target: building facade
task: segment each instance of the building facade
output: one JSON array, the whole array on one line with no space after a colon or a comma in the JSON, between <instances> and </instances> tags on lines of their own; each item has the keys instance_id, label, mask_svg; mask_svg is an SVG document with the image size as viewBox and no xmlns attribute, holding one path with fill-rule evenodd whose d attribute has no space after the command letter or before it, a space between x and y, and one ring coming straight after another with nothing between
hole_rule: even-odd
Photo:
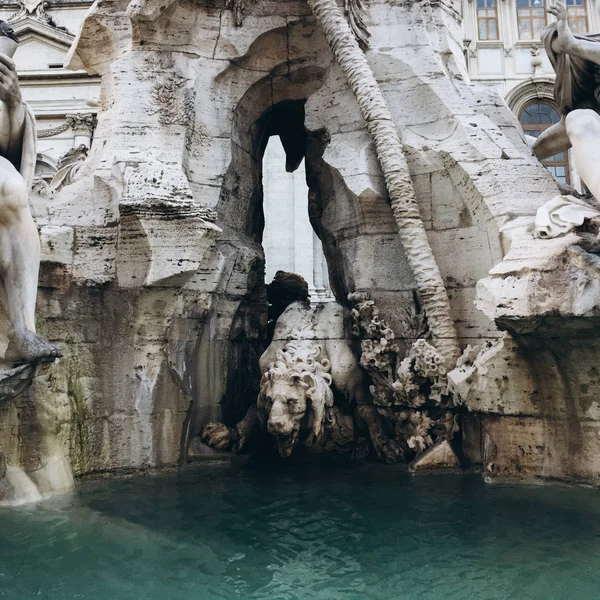
<instances>
[{"instance_id":1,"label":"building facade","mask_svg":"<svg viewBox=\"0 0 600 600\"><path fill-rule=\"evenodd\" d=\"M265 253L265 281L270 282L278 270L301 274L307 282L312 299L316 301L333 300L329 284L326 262L321 242L313 229L309 219L308 208L308 191L304 161L292 174L285 171L286 154L278 137L270 137L263 159L263 183L265 228L262 243Z\"/></svg>"},{"instance_id":2,"label":"building facade","mask_svg":"<svg viewBox=\"0 0 600 600\"><path fill-rule=\"evenodd\" d=\"M44 0L21 0L0 4L0 19L7 21L11 24L20 42L14 57L20 82L23 99L33 111L36 117L38 133L36 179L31 197L32 209L38 223L43 223L51 181L59 169L70 159L83 160L91 146L97 111L101 78L83 72L65 69L67 54L75 37L92 2L88 0L55 0L51 3Z\"/></svg>"}]
</instances>

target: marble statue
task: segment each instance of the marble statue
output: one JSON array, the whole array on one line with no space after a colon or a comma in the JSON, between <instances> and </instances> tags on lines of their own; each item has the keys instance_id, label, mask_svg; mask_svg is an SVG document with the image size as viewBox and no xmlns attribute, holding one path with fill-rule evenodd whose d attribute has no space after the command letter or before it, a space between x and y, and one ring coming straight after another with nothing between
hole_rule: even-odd
<instances>
[{"instance_id":1,"label":"marble statue","mask_svg":"<svg viewBox=\"0 0 600 600\"><path fill-rule=\"evenodd\" d=\"M539 237L544 238L556 237L565 234L572 229L583 224L584 220L598 217L600 214L599 210L589 205L586 201L571 195L560 195L547 202L539 208L536 214L535 223L536 231Z\"/></svg>"},{"instance_id":2,"label":"marble statue","mask_svg":"<svg viewBox=\"0 0 600 600\"><path fill-rule=\"evenodd\" d=\"M257 402L259 412L267 422L267 431L276 438L278 450L281 456L290 456L299 438L303 420L308 414L308 423L303 442L310 447L323 436L327 413L333 406L333 392L331 388L332 379L329 360L323 356L322 346L313 340L300 340L289 341L277 354L274 362L270 364L262 377L260 391Z\"/></svg>"},{"instance_id":3,"label":"marble statue","mask_svg":"<svg viewBox=\"0 0 600 600\"><path fill-rule=\"evenodd\" d=\"M83 144L81 144L75 148L72 148L60 157L57 167L57 171L54 175L50 184L50 188L52 192L56 192L65 186L70 185L88 156L88 147Z\"/></svg>"},{"instance_id":4,"label":"marble statue","mask_svg":"<svg viewBox=\"0 0 600 600\"><path fill-rule=\"evenodd\" d=\"M335 301L310 307L306 302L294 301L286 308L277 321L273 340L260 359L261 381L256 405L250 408L245 418L233 430L220 423L209 423L202 431L202 441L218 449L233 448L239 452L251 441L249 437L266 430L275 440L278 452L283 457L289 457L297 446L305 446L317 451L326 446L331 450L336 446L343 451L354 439L352 406L364 398L364 375L351 349L349 341L344 338L344 308ZM334 403L334 393L348 401L351 414L345 414Z\"/></svg>"},{"instance_id":5,"label":"marble statue","mask_svg":"<svg viewBox=\"0 0 600 600\"><path fill-rule=\"evenodd\" d=\"M541 160L571 149L574 162L582 180L596 198L600 198L600 171L597 166L600 160L600 35L574 35L569 27L566 6L563 2L554 2L547 11L556 17L557 21L549 25L543 35L546 51L556 73L554 92L555 100L561 109L563 116L561 120L544 131L537 139L532 148L536 156ZM587 218L600 215L598 211L577 201L571 196L563 196L559 202L554 199L539 209L536 219L536 229L540 237L554 237L564 233Z\"/></svg>"},{"instance_id":6,"label":"marble statue","mask_svg":"<svg viewBox=\"0 0 600 600\"><path fill-rule=\"evenodd\" d=\"M435 445L447 444L458 429L456 416L446 390L444 357L423 339L417 339L404 360L398 361L394 333L379 316L375 304L364 294L350 294L359 309L352 309L352 319L360 329L362 353L359 363L345 334L345 308L336 302L313 305L297 301L289 304L277 321L273 340L260 359L261 379L257 402L249 410L244 419L231 429L220 423L210 423L202 430L201 441L217 449L245 450L262 433L267 432L274 441L280 457L290 457L296 448L304 446L312 452L351 452L357 457L371 453L385 463L410 462ZM394 371L391 363L398 364L397 378L389 384L391 399L389 403L381 394L389 370ZM371 379L370 395L366 393L367 374ZM376 348L391 348L391 357ZM454 453L449 446L445 453L445 460Z\"/></svg>"},{"instance_id":7,"label":"marble statue","mask_svg":"<svg viewBox=\"0 0 600 600\"><path fill-rule=\"evenodd\" d=\"M17 39L7 22L0 25L0 100L2 104L0 111L0 272L3 279L11 328L5 360L16 363L52 360L60 356L60 350L35 332L35 312L40 254L40 245L38 231L29 207L28 194L34 175L36 159L36 134L35 119L31 111L22 101L15 65L12 59L17 46Z\"/></svg>"}]
</instances>

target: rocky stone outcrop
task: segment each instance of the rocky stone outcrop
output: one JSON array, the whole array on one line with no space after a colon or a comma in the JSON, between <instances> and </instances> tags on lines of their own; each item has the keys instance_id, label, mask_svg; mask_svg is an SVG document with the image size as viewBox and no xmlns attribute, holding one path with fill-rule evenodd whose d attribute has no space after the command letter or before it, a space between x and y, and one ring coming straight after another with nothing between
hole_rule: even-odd
<instances>
[{"instance_id":1,"label":"rocky stone outcrop","mask_svg":"<svg viewBox=\"0 0 600 600\"><path fill-rule=\"evenodd\" d=\"M311 223L323 243L333 292L341 306L349 308L348 294L368 292L391 333L388 341L400 363L408 357L411 369L391 368L390 398L397 394L416 405L423 393L452 384L472 414L461 414L461 431L453 441L464 462L483 463L488 473L519 476L519 454L528 436L539 441L561 418L527 412L529 399L544 381L568 381L574 405L551 414L568 415L569 432L587 428L593 376L597 268L592 248L585 249L578 234L542 241L533 235L534 212L559 191L551 176L533 156L513 115L493 90L471 86L464 68L458 2L370 2L369 48L360 63L372 78L354 77L333 48L335 36L319 29L327 20L305 2L252 3L234 10L220 3L97 0L71 50L71 65L102 77L102 103L93 146L73 181L48 198L45 213L38 218L42 243L39 318L41 332L64 348L64 360L40 379L0 419L0 442L9 463L41 481L52 466L69 463L75 475L174 466L196 452L198 434L208 421L220 421L229 433L258 398L260 379L259 358L269 342L263 250L262 159L268 136L280 135L290 170L305 158ZM457 347L480 344L483 354L459 362L459 374L430 378L435 359L413 380L418 351L434 356L413 342L424 335L416 321L407 334L406 315L421 315L427 279L415 269L437 265L452 319L447 355L456 356ZM422 450L434 443L432 424L417 406L399 410L366 402L359 417L372 425L373 438L389 453L390 428ZM564 445L532 443L527 474L595 479L600 471L587 457L584 432ZM390 156L372 131L384 123L368 116L369 89L358 89L368 78L401 154ZM434 257L407 256L398 225L401 219L415 219L421 241ZM39 419L53 425L52 447L32 433ZM410 190L410 212L399 215L402 197L392 185L397 174L400 190ZM347 428L341 420L333 443L342 446ZM568 338L568 357L557 358L556 346ZM446 432L455 428L442 409L439 415ZM551 338L554 350L539 348ZM511 401L522 406L509 414Z\"/></svg>"}]
</instances>

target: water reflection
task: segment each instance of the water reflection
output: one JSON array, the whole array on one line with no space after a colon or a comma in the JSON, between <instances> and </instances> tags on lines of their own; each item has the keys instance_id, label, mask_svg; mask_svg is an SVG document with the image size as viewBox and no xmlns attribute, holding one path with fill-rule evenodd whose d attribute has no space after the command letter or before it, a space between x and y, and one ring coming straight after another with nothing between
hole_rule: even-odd
<instances>
[{"instance_id":1,"label":"water reflection","mask_svg":"<svg viewBox=\"0 0 600 600\"><path fill-rule=\"evenodd\" d=\"M0 509L0 598L92 599L97 600L164 599L385 600L399 598L473 599L528 598L549 599L595 597L599 582L599 491L548 487L485 486L478 477L428 477L416 479L382 464L344 464L320 467L288 464L252 467L208 466L188 474L96 483L89 489L32 507Z\"/></svg>"}]
</instances>

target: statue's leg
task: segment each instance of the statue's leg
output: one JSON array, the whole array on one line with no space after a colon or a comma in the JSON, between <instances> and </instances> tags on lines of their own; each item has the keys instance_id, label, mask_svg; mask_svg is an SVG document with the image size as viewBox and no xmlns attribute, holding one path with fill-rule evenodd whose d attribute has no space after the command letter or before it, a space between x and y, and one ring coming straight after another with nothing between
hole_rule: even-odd
<instances>
[{"instance_id":1,"label":"statue's leg","mask_svg":"<svg viewBox=\"0 0 600 600\"><path fill-rule=\"evenodd\" d=\"M599 143L600 137L600 116L595 111L588 109L579 109L569 113L565 119L567 133L572 144L572 154L575 166L582 180L596 198L600 200L600 147Z\"/></svg>"},{"instance_id":2,"label":"statue's leg","mask_svg":"<svg viewBox=\"0 0 600 600\"><path fill-rule=\"evenodd\" d=\"M40 248L38 232L29 207L26 184L21 176L11 163L4 158L0 158L0 270L6 294L11 329L9 346L6 355L7 360L16 361L37 361L46 359L51 360L61 355L59 349L35 333L35 312L40 255Z\"/></svg>"},{"instance_id":3,"label":"statue's leg","mask_svg":"<svg viewBox=\"0 0 600 600\"><path fill-rule=\"evenodd\" d=\"M551 126L541 133L532 147L532 151L539 160L543 160L561 152L565 152L571 148L571 143L567 132L564 118L557 123Z\"/></svg>"}]
</instances>

